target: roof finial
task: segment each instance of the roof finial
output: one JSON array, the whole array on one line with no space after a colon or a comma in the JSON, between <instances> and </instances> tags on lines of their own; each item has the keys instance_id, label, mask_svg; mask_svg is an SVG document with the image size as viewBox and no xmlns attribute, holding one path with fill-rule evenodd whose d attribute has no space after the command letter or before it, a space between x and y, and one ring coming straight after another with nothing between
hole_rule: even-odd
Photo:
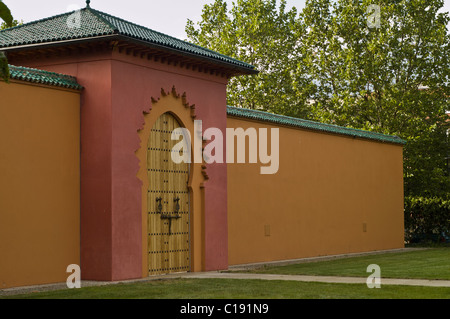
<instances>
[{"instance_id":1,"label":"roof finial","mask_svg":"<svg viewBox=\"0 0 450 319\"><path fill-rule=\"evenodd\" d=\"M86 0L86 4L89 9L90 7L90 3L91 1L90 0Z\"/></svg>"}]
</instances>

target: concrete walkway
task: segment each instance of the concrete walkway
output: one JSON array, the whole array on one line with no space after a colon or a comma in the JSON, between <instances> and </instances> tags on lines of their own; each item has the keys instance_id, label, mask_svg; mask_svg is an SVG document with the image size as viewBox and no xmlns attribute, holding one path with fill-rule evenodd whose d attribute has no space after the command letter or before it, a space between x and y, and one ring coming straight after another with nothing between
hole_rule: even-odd
<instances>
[{"instance_id":1,"label":"concrete walkway","mask_svg":"<svg viewBox=\"0 0 450 319\"><path fill-rule=\"evenodd\" d=\"M206 273L193 273L187 274L182 278L211 279L235 279L258 280L271 280L288 281L311 282L331 283L352 284L366 284L366 278L356 277L317 276L293 275L256 274L250 273L239 273L233 272L229 273L219 272L208 272ZM393 285L416 286L441 287L446 287L450 288L450 280L434 280L412 279L399 279L381 278L381 285Z\"/></svg>"}]
</instances>

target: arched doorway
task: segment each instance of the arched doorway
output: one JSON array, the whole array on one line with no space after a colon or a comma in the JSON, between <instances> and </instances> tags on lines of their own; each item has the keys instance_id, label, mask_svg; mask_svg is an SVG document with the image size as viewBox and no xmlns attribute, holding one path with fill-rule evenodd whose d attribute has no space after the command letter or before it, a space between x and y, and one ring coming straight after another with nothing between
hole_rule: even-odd
<instances>
[{"instance_id":1,"label":"arched doorway","mask_svg":"<svg viewBox=\"0 0 450 319\"><path fill-rule=\"evenodd\" d=\"M148 182L147 202L148 214L148 261L149 275L153 275L183 272L187 272L191 270L190 237L190 201L189 186L190 164L186 163L177 164L173 162L171 156L173 148L180 141L174 141L170 138L175 129L182 127L176 118L170 113L163 113L156 121L150 133L148 141L147 160Z\"/></svg>"}]
</instances>

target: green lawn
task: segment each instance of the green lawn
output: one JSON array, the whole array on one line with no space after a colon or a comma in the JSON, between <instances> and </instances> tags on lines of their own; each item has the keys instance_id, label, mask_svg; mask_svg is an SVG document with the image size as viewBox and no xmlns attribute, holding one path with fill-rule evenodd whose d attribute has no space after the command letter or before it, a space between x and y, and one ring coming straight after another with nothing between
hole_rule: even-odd
<instances>
[{"instance_id":1,"label":"green lawn","mask_svg":"<svg viewBox=\"0 0 450 319\"><path fill-rule=\"evenodd\" d=\"M277 281L217 279L179 279L175 280L162 280L143 282L132 284L120 284L97 287L91 287L73 290L69 289L18 296L0 297L0 299L18 298L23 299L450 299L450 288L421 287L409 286L394 286L382 285L381 289L370 289L364 284L337 284ZM339 259L328 261L306 263L279 267L268 267L250 271L252 272L279 274L326 275L368 277L367 266L371 264L378 264L381 268L381 278L450 279L450 248L435 248L426 250Z\"/></svg>"},{"instance_id":2,"label":"green lawn","mask_svg":"<svg viewBox=\"0 0 450 319\"><path fill-rule=\"evenodd\" d=\"M178 280L155 281L133 284L123 284L100 287L93 287L74 290L66 290L32 294L23 296L7 297L8 298L35 299L158 299L417 299L450 299L450 288L411 287L401 286L384 286L380 289L369 289L366 285L352 284L335 284L280 281L210 279L176 279Z\"/></svg>"},{"instance_id":3,"label":"green lawn","mask_svg":"<svg viewBox=\"0 0 450 319\"><path fill-rule=\"evenodd\" d=\"M401 278L424 279L433 279L450 280L450 248L435 248L431 249L398 253L390 253L377 255L347 258L325 261L305 263L278 267L264 267L250 272L277 274L304 275L345 276L364 277L368 277L367 267L372 264L380 265L382 278Z\"/></svg>"}]
</instances>

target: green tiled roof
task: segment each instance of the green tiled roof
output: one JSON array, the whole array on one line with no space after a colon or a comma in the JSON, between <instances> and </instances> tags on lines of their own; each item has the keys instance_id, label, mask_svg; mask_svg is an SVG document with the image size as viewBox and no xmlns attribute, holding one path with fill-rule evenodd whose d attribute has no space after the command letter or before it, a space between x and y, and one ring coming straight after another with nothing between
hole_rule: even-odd
<instances>
[{"instance_id":1,"label":"green tiled roof","mask_svg":"<svg viewBox=\"0 0 450 319\"><path fill-rule=\"evenodd\" d=\"M398 137L367 131L343 127L295 118L259 111L228 106L227 109L228 116L260 121L271 123L279 125L305 129L341 135L349 136L355 138L359 138L372 140L389 143L400 144L405 144L405 141Z\"/></svg>"},{"instance_id":2,"label":"green tiled roof","mask_svg":"<svg viewBox=\"0 0 450 319\"><path fill-rule=\"evenodd\" d=\"M9 65L11 79L47 85L60 87L77 90L82 90L83 88L77 81L74 77L46 71L35 69L15 66Z\"/></svg>"},{"instance_id":3,"label":"green tiled roof","mask_svg":"<svg viewBox=\"0 0 450 319\"><path fill-rule=\"evenodd\" d=\"M72 12L48 18L0 31L0 47L5 49L19 46L49 43L60 41L66 41L111 35L119 36L141 41L150 45L174 50L181 53L188 54L209 59L218 62L225 63L233 67L237 67L246 70L251 73L256 71L252 65L251 65L213 51L175 38L152 30L96 10L87 7L79 11L80 22L79 26L75 25L76 19L69 17L75 17Z\"/></svg>"}]
</instances>

